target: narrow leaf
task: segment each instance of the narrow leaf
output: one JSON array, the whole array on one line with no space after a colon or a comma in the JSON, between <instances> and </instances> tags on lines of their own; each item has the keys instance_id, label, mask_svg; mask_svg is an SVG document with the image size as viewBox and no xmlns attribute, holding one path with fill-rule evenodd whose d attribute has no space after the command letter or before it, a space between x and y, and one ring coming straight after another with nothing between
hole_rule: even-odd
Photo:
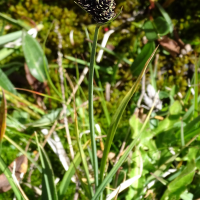
<instances>
[{"instance_id":1,"label":"narrow leaf","mask_svg":"<svg viewBox=\"0 0 200 200\"><path fill-rule=\"evenodd\" d=\"M18 31L11 33L1 36L0 37L0 45L2 45L17 39L21 37L22 35L22 31Z\"/></svg>"},{"instance_id":2,"label":"narrow leaf","mask_svg":"<svg viewBox=\"0 0 200 200\"><path fill-rule=\"evenodd\" d=\"M77 153L77 154L74 159L71 163L68 170L65 174L60 184L60 186L58 192L58 199L63 199L66 195L68 187L71 181L71 179L75 173L76 172L76 168L80 165L81 161L81 158L80 153Z\"/></svg>"},{"instance_id":3,"label":"narrow leaf","mask_svg":"<svg viewBox=\"0 0 200 200\"><path fill-rule=\"evenodd\" d=\"M103 181L99 186L97 190L96 191L95 195L93 196L92 200L98 200L99 196L103 193L103 189L104 190L106 186L110 181L116 173L120 166L121 166L128 156L130 152L135 146L141 138L143 133L150 118L150 117L155 105L155 99L152 107L148 114L144 123L141 129L139 134L138 134L127 148L123 155L122 156L119 160L106 177ZM145 66L141 74L139 75L141 76L143 75L145 71L147 66L145 64ZM149 62L155 53L158 47L157 47L149 59ZM148 66L148 62L147 64Z\"/></svg>"},{"instance_id":4,"label":"narrow leaf","mask_svg":"<svg viewBox=\"0 0 200 200\"><path fill-rule=\"evenodd\" d=\"M54 181L54 177L53 170L48 157L42 146L39 143L37 136L37 134L35 134L36 136L36 141L38 146L40 157L41 162L42 166L43 175L42 184L42 195L41 199L44 200L58 200L58 198L56 188Z\"/></svg>"},{"instance_id":5,"label":"narrow leaf","mask_svg":"<svg viewBox=\"0 0 200 200\"><path fill-rule=\"evenodd\" d=\"M21 28L23 28L27 30L31 28L31 27L27 25L27 24L22 21L13 19L14 18L9 17L6 15L2 13L0 13L0 19L2 19L9 22L10 23L20 27Z\"/></svg>"},{"instance_id":6,"label":"narrow leaf","mask_svg":"<svg viewBox=\"0 0 200 200\"><path fill-rule=\"evenodd\" d=\"M13 191L15 194L18 200L25 200L19 189L16 184L12 177L12 174L10 170L7 166L2 158L0 156L0 167L1 171L3 171L9 182L13 190Z\"/></svg>"},{"instance_id":7,"label":"narrow leaf","mask_svg":"<svg viewBox=\"0 0 200 200\"><path fill-rule=\"evenodd\" d=\"M110 127L108 131L105 147L102 160L101 162L100 175L100 182L102 182L106 164L108 155L109 151L110 153L110 148L113 141L114 136L116 132L116 130L121 119L123 113L128 103L135 92L137 88L148 65L155 53L158 47L157 47L149 58L144 66L144 67L138 78L135 83L126 95L119 106L112 119Z\"/></svg>"}]
</instances>

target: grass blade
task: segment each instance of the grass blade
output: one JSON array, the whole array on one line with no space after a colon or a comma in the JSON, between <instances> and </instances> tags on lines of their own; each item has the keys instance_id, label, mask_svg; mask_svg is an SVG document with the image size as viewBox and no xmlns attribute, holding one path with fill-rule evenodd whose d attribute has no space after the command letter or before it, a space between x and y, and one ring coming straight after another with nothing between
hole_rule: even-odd
<instances>
[{"instance_id":1,"label":"grass blade","mask_svg":"<svg viewBox=\"0 0 200 200\"><path fill-rule=\"evenodd\" d=\"M21 28L24 28L26 30L30 29L31 27L27 25L27 24L22 21L13 19L14 18L11 18L6 15L2 13L0 13L0 19L2 19L8 22Z\"/></svg>"},{"instance_id":2,"label":"grass blade","mask_svg":"<svg viewBox=\"0 0 200 200\"><path fill-rule=\"evenodd\" d=\"M14 181L12 177L12 174L10 170L7 166L2 158L0 156L0 168L2 172L3 170L3 172L7 178L7 179L9 182L13 190L13 191L15 194L18 200L25 200L25 199L21 193L19 189Z\"/></svg>"},{"instance_id":3,"label":"grass blade","mask_svg":"<svg viewBox=\"0 0 200 200\"><path fill-rule=\"evenodd\" d=\"M74 159L70 165L68 170L65 174L60 184L60 186L58 192L58 199L63 199L67 192L67 189L71 180L72 176L75 174L76 170L76 168L80 165L81 161L81 158L80 153L77 153L77 154ZM83 147L84 150L88 145L90 141L86 143Z\"/></svg>"},{"instance_id":4,"label":"grass blade","mask_svg":"<svg viewBox=\"0 0 200 200\"><path fill-rule=\"evenodd\" d=\"M108 131L105 147L103 154L103 157L101 162L100 175L100 184L103 180L103 177L107 160L108 154L110 150L111 144L112 144L115 133L123 113L128 103L135 92L148 65L155 53L158 47L154 50L154 51L150 57L147 61L144 68L143 69L138 78L133 86L126 95L122 101L112 119L110 127Z\"/></svg>"},{"instance_id":5,"label":"grass blade","mask_svg":"<svg viewBox=\"0 0 200 200\"><path fill-rule=\"evenodd\" d=\"M39 143L38 138L36 133L36 142L38 146L40 157L40 161L41 159L43 173L42 186L42 195L41 199L44 200L58 200L58 198L56 188L54 181L54 176L52 167L47 155L43 148Z\"/></svg>"},{"instance_id":6,"label":"grass blade","mask_svg":"<svg viewBox=\"0 0 200 200\"><path fill-rule=\"evenodd\" d=\"M153 105L150 111L149 112L147 117L140 131L134 139L126 150L123 155L112 169L103 181L99 186L95 194L91 200L97 200L102 193L106 186L110 181L115 174L119 168L123 163L128 156L130 152L134 147L137 143L141 137L144 130L150 118L150 116L154 108L156 100L156 98L155 97ZM155 53L158 47L157 47L150 58L149 57L149 62ZM144 73L146 68L148 64L146 64L142 72L140 73L142 74Z\"/></svg>"},{"instance_id":7,"label":"grass blade","mask_svg":"<svg viewBox=\"0 0 200 200\"><path fill-rule=\"evenodd\" d=\"M30 160L30 162L34 164L37 169L38 169L40 173L42 173L42 169L37 163L37 161L36 163L32 157L31 159L31 156L17 144L11 139L6 135L4 135L4 138L14 146L23 154Z\"/></svg>"},{"instance_id":8,"label":"grass blade","mask_svg":"<svg viewBox=\"0 0 200 200\"><path fill-rule=\"evenodd\" d=\"M93 195L93 190L91 184L89 173L88 165L87 164L86 157L83 150L80 137L79 138L78 124L76 110L75 106L74 108L75 116L75 128L76 136L78 144L78 146L82 162L83 166L86 176L88 184L89 191L90 197L90 199Z\"/></svg>"}]
</instances>

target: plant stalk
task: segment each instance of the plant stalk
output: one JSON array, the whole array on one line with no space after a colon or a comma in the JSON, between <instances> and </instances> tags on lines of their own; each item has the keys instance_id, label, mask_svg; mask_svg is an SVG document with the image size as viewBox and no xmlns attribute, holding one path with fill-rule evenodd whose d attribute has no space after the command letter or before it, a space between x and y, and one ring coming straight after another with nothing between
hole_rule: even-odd
<instances>
[{"instance_id":1,"label":"plant stalk","mask_svg":"<svg viewBox=\"0 0 200 200\"><path fill-rule=\"evenodd\" d=\"M93 104L93 81L94 71L95 59L96 49L98 34L100 26L98 24L95 29L95 32L93 41L92 50L90 58L89 76L89 113L90 134L91 139L92 151L92 155L94 166L94 171L95 187L97 190L98 184L98 163L97 154L95 137L94 124Z\"/></svg>"}]
</instances>

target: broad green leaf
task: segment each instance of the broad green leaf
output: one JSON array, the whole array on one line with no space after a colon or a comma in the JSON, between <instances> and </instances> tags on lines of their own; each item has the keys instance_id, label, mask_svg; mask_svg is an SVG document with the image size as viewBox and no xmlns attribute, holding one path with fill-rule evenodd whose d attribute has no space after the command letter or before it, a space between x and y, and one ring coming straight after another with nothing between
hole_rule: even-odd
<instances>
[{"instance_id":1,"label":"broad green leaf","mask_svg":"<svg viewBox=\"0 0 200 200\"><path fill-rule=\"evenodd\" d=\"M182 196L180 196L182 200L193 200L194 195L192 193L188 193L188 191L185 191L185 192L180 195Z\"/></svg>"},{"instance_id":2,"label":"broad green leaf","mask_svg":"<svg viewBox=\"0 0 200 200\"><path fill-rule=\"evenodd\" d=\"M101 161L100 174L100 182L102 182L105 169L105 166L107 161L108 153L110 152L110 148L119 123L121 119L123 113L128 103L135 92L148 65L155 53L158 47L157 47L151 55L144 66L144 67L138 78L135 83L126 95L120 104L112 119L107 135L104 152L103 153L103 157Z\"/></svg>"},{"instance_id":3,"label":"broad green leaf","mask_svg":"<svg viewBox=\"0 0 200 200\"><path fill-rule=\"evenodd\" d=\"M168 98L169 96L169 94L168 93L164 91L160 91L159 94L159 99L161 99L161 100L165 98Z\"/></svg>"},{"instance_id":4,"label":"broad green leaf","mask_svg":"<svg viewBox=\"0 0 200 200\"><path fill-rule=\"evenodd\" d=\"M42 193L41 200L58 200L58 198L55 184L54 180L54 176L52 167L48 157L42 146L39 143L37 136L37 134L35 134L36 136L36 141L38 146L40 157L41 162L42 166L42 176L43 174L42 183Z\"/></svg>"},{"instance_id":5,"label":"broad green leaf","mask_svg":"<svg viewBox=\"0 0 200 200\"><path fill-rule=\"evenodd\" d=\"M169 31L171 32L169 33L173 33L173 26L170 16L168 14L158 2L155 2L156 5L165 19L168 24L169 28L170 27Z\"/></svg>"},{"instance_id":6,"label":"broad green leaf","mask_svg":"<svg viewBox=\"0 0 200 200\"><path fill-rule=\"evenodd\" d=\"M12 174L10 170L7 166L2 158L0 156L0 168L3 173L4 171L4 173L7 178L7 179L9 182L11 186L13 191L17 198L17 200L25 200L25 199L21 193L18 187L12 177Z\"/></svg>"},{"instance_id":7,"label":"broad green leaf","mask_svg":"<svg viewBox=\"0 0 200 200\"><path fill-rule=\"evenodd\" d=\"M170 26L169 25L163 17L159 17L155 19L154 22L157 32L160 36L163 36L168 34L170 30Z\"/></svg>"},{"instance_id":8,"label":"broad green leaf","mask_svg":"<svg viewBox=\"0 0 200 200\"><path fill-rule=\"evenodd\" d=\"M176 101L170 106L170 116L165 118L164 120L160 122L158 126L154 131L154 136L159 134L160 133L167 131L174 127L174 124L179 121L180 114L182 110L182 108L180 102Z\"/></svg>"},{"instance_id":9,"label":"broad green leaf","mask_svg":"<svg viewBox=\"0 0 200 200\"><path fill-rule=\"evenodd\" d=\"M137 134L138 136L139 131L141 130L142 124L136 116L137 115L134 115L130 118L129 123L131 127L132 133L133 134L132 137L133 139Z\"/></svg>"},{"instance_id":10,"label":"broad green leaf","mask_svg":"<svg viewBox=\"0 0 200 200\"><path fill-rule=\"evenodd\" d=\"M24 55L29 69L31 74L39 81L43 83L46 79L45 67L49 66L48 65L48 63L43 51L40 45L35 38L34 38L24 31L23 34L23 43L22 43Z\"/></svg>"},{"instance_id":11,"label":"broad green leaf","mask_svg":"<svg viewBox=\"0 0 200 200\"><path fill-rule=\"evenodd\" d=\"M184 161L188 161L189 162L196 159L198 157L199 153L199 148L194 147L190 147L189 150L188 154L185 156L183 158Z\"/></svg>"},{"instance_id":12,"label":"broad green leaf","mask_svg":"<svg viewBox=\"0 0 200 200\"><path fill-rule=\"evenodd\" d=\"M187 165L186 167L178 177L170 183L169 182L168 188L165 192L161 199L161 200L165 200L166 198L170 200L175 199L179 200L180 199L180 195L186 190L186 186L190 184L192 182L195 172L196 167L195 165L195 161L193 160L191 160Z\"/></svg>"},{"instance_id":13,"label":"broad green leaf","mask_svg":"<svg viewBox=\"0 0 200 200\"><path fill-rule=\"evenodd\" d=\"M2 92L2 100L0 108L0 142L1 142L5 133L6 127L6 116L7 112L6 107L7 103L6 105L6 100L5 95L3 89Z\"/></svg>"},{"instance_id":14,"label":"broad green leaf","mask_svg":"<svg viewBox=\"0 0 200 200\"><path fill-rule=\"evenodd\" d=\"M148 21L144 23L144 27L143 28L145 32L145 34L147 38L149 41L153 41L158 39L158 36L154 25L152 21L148 20Z\"/></svg>"},{"instance_id":15,"label":"broad green leaf","mask_svg":"<svg viewBox=\"0 0 200 200\"><path fill-rule=\"evenodd\" d=\"M145 177L143 176L133 182L131 186L129 187L128 192L126 196L126 200L132 200L133 198L138 199L136 198L141 196L140 194L143 190L143 186L145 182ZM144 159L140 159L140 154L138 149L136 149L136 151L134 153L132 157L134 161L133 162L134 166L132 168L131 166L131 171L129 172L129 176L130 178L135 177L139 175L140 175L141 171L140 168L140 164L141 160L143 160Z\"/></svg>"},{"instance_id":16,"label":"broad green leaf","mask_svg":"<svg viewBox=\"0 0 200 200\"><path fill-rule=\"evenodd\" d=\"M0 37L0 45L2 45L17 39L21 37L22 35L22 31L18 31L11 33L1 36Z\"/></svg>"},{"instance_id":17,"label":"broad green leaf","mask_svg":"<svg viewBox=\"0 0 200 200\"><path fill-rule=\"evenodd\" d=\"M17 93L17 92L14 87L13 85L1 69L0 70L0 87L1 87L6 90L16 95Z\"/></svg>"},{"instance_id":18,"label":"broad green leaf","mask_svg":"<svg viewBox=\"0 0 200 200\"><path fill-rule=\"evenodd\" d=\"M141 52L137 57L134 62L133 62L131 66L131 70L133 75L136 76L140 74L145 64L153 52L155 48L155 46L154 42L148 42L143 48Z\"/></svg>"},{"instance_id":19,"label":"broad green leaf","mask_svg":"<svg viewBox=\"0 0 200 200\"><path fill-rule=\"evenodd\" d=\"M175 101L170 107L169 111L171 115L179 115L181 113L182 109L182 107L179 101Z\"/></svg>"}]
</instances>

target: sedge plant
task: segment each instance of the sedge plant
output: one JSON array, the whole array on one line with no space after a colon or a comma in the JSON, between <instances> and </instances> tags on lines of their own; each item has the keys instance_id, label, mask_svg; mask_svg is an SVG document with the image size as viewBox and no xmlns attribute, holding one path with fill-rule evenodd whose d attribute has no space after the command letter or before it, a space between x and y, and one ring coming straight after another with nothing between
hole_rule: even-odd
<instances>
[{"instance_id":1,"label":"sedge plant","mask_svg":"<svg viewBox=\"0 0 200 200\"><path fill-rule=\"evenodd\" d=\"M133 147L128 150L118 164L113 168L112 173L107 176L105 180L103 180L105 171L106 163L113 139L118 125L122 116L123 112L132 96L135 92L144 73L149 63L154 55L156 50L152 54L146 63L144 68L141 73L136 82L124 98L115 114L112 119L109 130L108 131L107 138L104 151L100 169L100 179L98 176L98 168L97 149L95 139L94 123L93 102L93 78L94 74L95 58L97 43L98 35L100 27L105 24L111 23L121 12L117 15L114 13L115 3L113 0L109 0L95 1L90 2L81 0L78 0L77 4L83 9L87 12L92 15L95 21L97 22L94 35L93 40L92 50L90 58L89 77L89 95L88 99L89 103L89 117L90 131L90 135L92 150L92 163L94 163L94 174L95 186L96 192L92 199L99 199L100 195L102 200L103 191L105 187L108 183L110 179L122 164L125 159ZM136 141L133 141L133 146L136 144Z\"/></svg>"},{"instance_id":2,"label":"sedge plant","mask_svg":"<svg viewBox=\"0 0 200 200\"><path fill-rule=\"evenodd\" d=\"M97 42L99 30L102 25L109 23L114 20L119 14L116 17L116 15L114 11L115 7L116 4L114 0L96 1L91 1L90 3L86 2L88 1L78 0L77 3L80 7L93 16L94 20L97 22L95 30L93 42L91 55L90 57L89 78L89 89L88 87L89 93L88 101L89 103L89 115L90 133L92 149L92 157L94 165L94 170L95 186L97 189L98 185L98 163L96 146L95 137L94 123L93 102L93 80L94 74L95 58Z\"/></svg>"}]
</instances>

